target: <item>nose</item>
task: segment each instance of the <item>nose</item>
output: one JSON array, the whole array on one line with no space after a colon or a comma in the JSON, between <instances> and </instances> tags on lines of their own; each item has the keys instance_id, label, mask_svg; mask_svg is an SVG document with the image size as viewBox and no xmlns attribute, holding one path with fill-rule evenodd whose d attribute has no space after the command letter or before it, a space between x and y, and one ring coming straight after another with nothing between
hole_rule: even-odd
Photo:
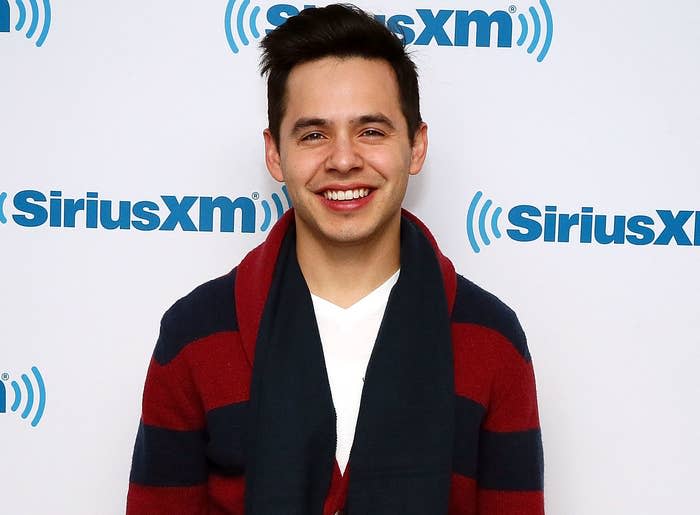
<instances>
[{"instance_id":1,"label":"nose","mask_svg":"<svg viewBox=\"0 0 700 515\"><path fill-rule=\"evenodd\" d=\"M342 135L334 138L331 143L330 150L326 163L326 167L328 171L333 171L341 173L348 173L352 171L360 169L363 165L363 159L355 142L349 137Z\"/></svg>"}]
</instances>

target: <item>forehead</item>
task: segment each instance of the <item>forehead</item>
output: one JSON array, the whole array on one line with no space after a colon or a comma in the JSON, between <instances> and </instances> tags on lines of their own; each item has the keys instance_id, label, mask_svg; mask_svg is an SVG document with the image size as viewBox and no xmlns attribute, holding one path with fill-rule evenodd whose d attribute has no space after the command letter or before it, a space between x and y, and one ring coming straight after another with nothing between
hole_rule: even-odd
<instances>
[{"instance_id":1,"label":"forehead","mask_svg":"<svg viewBox=\"0 0 700 515\"><path fill-rule=\"evenodd\" d=\"M338 120L363 114L380 112L389 117L399 125L402 121L398 85L393 68L385 60L356 57L345 58L327 57L295 66L289 74L286 87L285 115L282 124L303 116L316 116L332 120Z\"/></svg>"}]
</instances>

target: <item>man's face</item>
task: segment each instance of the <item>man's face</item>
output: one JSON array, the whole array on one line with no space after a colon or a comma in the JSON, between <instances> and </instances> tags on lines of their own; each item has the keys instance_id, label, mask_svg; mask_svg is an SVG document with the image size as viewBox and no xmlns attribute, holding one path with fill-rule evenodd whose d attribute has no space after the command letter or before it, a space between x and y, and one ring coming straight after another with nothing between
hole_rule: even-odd
<instances>
[{"instance_id":1,"label":"man's face","mask_svg":"<svg viewBox=\"0 0 700 515\"><path fill-rule=\"evenodd\" d=\"M329 57L299 65L292 69L286 85L286 110L281 123L279 145L275 144L269 130L265 130L266 160L269 171L275 179L286 182L295 209L298 234L316 238L320 243L350 245L380 239L398 228L401 204L405 194L409 174L418 174L423 164L427 148L427 129L424 123L417 132L412 144L409 139L406 122L400 107L398 85L392 67L383 60Z\"/></svg>"}]
</instances>

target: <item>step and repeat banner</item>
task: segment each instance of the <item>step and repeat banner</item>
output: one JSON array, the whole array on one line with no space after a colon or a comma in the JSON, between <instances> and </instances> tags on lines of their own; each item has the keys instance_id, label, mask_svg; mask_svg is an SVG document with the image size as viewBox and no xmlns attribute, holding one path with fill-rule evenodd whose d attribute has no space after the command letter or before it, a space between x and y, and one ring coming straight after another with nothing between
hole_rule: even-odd
<instances>
[{"instance_id":1,"label":"step and repeat banner","mask_svg":"<svg viewBox=\"0 0 700 515\"><path fill-rule=\"evenodd\" d=\"M430 149L426 169L411 181L405 206L425 220L459 271L515 308L527 333L536 371L545 455L547 513L554 515L653 515L695 513L700 417L700 155L700 5L696 2L521 0L359 1L409 44L421 73L422 112L429 125ZM0 0L0 495L0 512L15 515L122 514L145 374L163 311L198 284L228 271L260 241L289 205L286 189L269 177L264 167L262 132L266 125L265 85L258 72L259 39L307 4L256 0L165 1Z\"/></svg>"}]
</instances>

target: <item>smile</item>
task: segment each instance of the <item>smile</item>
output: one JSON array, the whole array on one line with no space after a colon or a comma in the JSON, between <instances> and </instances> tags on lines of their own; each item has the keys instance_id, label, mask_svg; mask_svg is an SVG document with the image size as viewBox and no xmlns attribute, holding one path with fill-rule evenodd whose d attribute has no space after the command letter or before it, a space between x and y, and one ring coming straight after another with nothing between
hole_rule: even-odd
<instances>
[{"instance_id":1,"label":"smile","mask_svg":"<svg viewBox=\"0 0 700 515\"><path fill-rule=\"evenodd\" d=\"M358 188L360 189L346 190L326 190L321 194L328 200L338 200L342 201L358 199L363 198L369 195L370 191L368 188Z\"/></svg>"}]
</instances>

